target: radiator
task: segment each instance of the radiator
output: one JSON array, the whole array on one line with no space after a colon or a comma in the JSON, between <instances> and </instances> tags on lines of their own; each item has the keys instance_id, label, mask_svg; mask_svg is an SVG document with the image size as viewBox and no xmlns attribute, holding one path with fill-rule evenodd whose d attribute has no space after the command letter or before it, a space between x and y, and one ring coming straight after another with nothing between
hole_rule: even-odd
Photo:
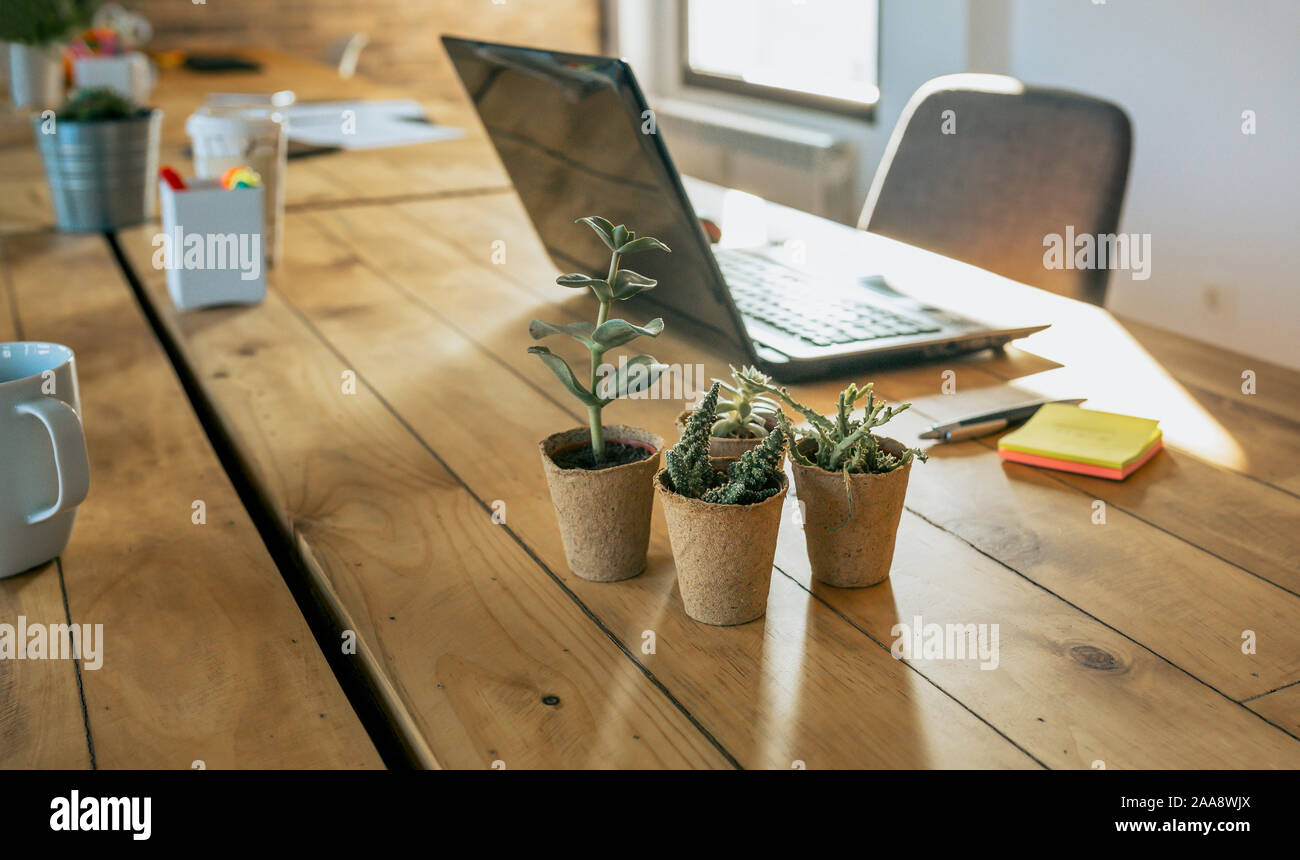
<instances>
[{"instance_id":1,"label":"radiator","mask_svg":"<svg viewBox=\"0 0 1300 860\"><path fill-rule=\"evenodd\" d=\"M667 98L655 106L655 120L681 173L724 186L738 188L761 197L847 224L856 224L862 204L857 193L857 147L829 133L702 104Z\"/></svg>"}]
</instances>

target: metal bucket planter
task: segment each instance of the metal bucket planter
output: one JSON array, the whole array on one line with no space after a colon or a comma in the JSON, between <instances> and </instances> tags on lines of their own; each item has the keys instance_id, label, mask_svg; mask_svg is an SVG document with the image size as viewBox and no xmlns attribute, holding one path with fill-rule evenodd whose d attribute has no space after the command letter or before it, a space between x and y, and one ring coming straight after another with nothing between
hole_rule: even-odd
<instances>
[{"instance_id":1,"label":"metal bucket planter","mask_svg":"<svg viewBox=\"0 0 1300 860\"><path fill-rule=\"evenodd\" d=\"M47 133L46 120L36 116L33 122L59 229L72 232L113 230L151 220L155 214L155 179L157 175L162 114L161 110L148 110L128 119L71 122L54 119L52 130Z\"/></svg>"}]
</instances>

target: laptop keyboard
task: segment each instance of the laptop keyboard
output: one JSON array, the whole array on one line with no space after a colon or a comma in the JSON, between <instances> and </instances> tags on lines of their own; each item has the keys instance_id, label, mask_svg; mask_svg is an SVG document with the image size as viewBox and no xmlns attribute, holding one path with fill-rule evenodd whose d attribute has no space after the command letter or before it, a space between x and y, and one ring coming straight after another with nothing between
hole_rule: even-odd
<instances>
[{"instance_id":1,"label":"laptop keyboard","mask_svg":"<svg viewBox=\"0 0 1300 860\"><path fill-rule=\"evenodd\" d=\"M889 337L937 332L940 328L932 322L913 318L864 298L827 295L819 288L817 280L801 271L751 254L725 251L715 254L730 293L742 316L757 320L816 346L828 346L866 341Z\"/></svg>"}]
</instances>

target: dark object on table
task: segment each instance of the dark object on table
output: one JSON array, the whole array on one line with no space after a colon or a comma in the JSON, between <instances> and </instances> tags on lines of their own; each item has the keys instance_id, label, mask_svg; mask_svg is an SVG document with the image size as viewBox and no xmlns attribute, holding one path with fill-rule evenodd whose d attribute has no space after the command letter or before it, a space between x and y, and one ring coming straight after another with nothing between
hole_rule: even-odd
<instances>
[{"instance_id":1,"label":"dark object on table","mask_svg":"<svg viewBox=\"0 0 1300 860\"><path fill-rule=\"evenodd\" d=\"M259 72L262 67L260 63L233 55L203 54L189 54L184 61L184 66L188 69L199 72L213 72L240 71Z\"/></svg>"}]
</instances>

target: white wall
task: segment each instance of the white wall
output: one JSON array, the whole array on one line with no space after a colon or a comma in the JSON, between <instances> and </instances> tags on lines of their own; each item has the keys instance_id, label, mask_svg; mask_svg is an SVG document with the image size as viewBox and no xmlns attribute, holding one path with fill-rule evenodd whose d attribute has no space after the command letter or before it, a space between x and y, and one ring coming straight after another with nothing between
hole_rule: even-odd
<instances>
[{"instance_id":1,"label":"white wall","mask_svg":"<svg viewBox=\"0 0 1300 860\"><path fill-rule=\"evenodd\" d=\"M1292 0L1107 0L1011 0L1006 69L977 69L1007 72L1028 82L1078 89L1116 102L1128 112L1134 125L1134 155L1121 229L1152 235L1152 274L1148 281L1134 281L1118 271L1112 277L1107 304L1112 310L1289 367L1300 368L1300 76L1300 4ZM1242 135L1242 111L1256 111L1257 134ZM971 0L974 15L979 15L987 0Z\"/></svg>"}]
</instances>

